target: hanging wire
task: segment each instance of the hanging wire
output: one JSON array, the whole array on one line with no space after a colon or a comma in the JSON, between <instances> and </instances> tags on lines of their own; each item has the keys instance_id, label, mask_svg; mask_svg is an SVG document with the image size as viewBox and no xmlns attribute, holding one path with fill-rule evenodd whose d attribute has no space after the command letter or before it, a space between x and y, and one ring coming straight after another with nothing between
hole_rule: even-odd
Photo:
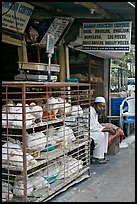
<instances>
[{"instance_id":1,"label":"hanging wire","mask_svg":"<svg viewBox=\"0 0 137 204\"><path fill-rule=\"evenodd\" d=\"M13 2L14 8L14 16L16 27L17 33L20 38L21 43L22 47L22 57L21 66L21 70L22 70L24 58L24 54L23 45L22 37L20 33L19 32L18 26L17 23L17 18L16 13L15 2ZM28 79L28 78L25 72L24 73L24 74L26 78L27 81Z\"/></svg>"},{"instance_id":2,"label":"hanging wire","mask_svg":"<svg viewBox=\"0 0 137 204\"><path fill-rule=\"evenodd\" d=\"M6 15L11 9L14 4L14 3L13 1L9 9L4 13L2 13L2 15Z\"/></svg>"},{"instance_id":3,"label":"hanging wire","mask_svg":"<svg viewBox=\"0 0 137 204\"><path fill-rule=\"evenodd\" d=\"M13 6L14 16L16 27L17 33L20 38L21 43L22 47L22 58L21 69L22 71L23 61L24 55L23 46L22 37L19 32L17 22L16 11L15 6L15 2L12 2L12 3L9 9L4 13L2 13L2 15L6 15L11 9ZM26 73L25 72L25 76L28 81L28 79Z\"/></svg>"}]
</instances>

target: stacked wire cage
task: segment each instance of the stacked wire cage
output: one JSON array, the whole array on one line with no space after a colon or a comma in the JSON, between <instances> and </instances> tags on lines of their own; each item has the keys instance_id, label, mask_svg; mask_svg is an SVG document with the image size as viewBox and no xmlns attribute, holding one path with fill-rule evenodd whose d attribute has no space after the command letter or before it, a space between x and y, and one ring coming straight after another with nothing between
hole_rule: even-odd
<instances>
[{"instance_id":1,"label":"stacked wire cage","mask_svg":"<svg viewBox=\"0 0 137 204\"><path fill-rule=\"evenodd\" d=\"M90 88L90 84L78 84L66 82L55 82L57 83L48 82L44 83L40 82L3 82L2 85L2 201L5 202L39 202L46 201L58 193L64 188L72 183L85 176L90 174L90 142L88 122L84 122L84 118L85 110L89 108L91 96ZM86 117L89 115L86 111Z\"/></svg>"}]
</instances>

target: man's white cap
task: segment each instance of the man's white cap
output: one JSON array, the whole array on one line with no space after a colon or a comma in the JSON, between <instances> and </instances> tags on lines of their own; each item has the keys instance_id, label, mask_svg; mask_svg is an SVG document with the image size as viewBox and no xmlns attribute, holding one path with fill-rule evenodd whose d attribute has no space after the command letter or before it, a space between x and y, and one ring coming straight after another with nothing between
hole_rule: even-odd
<instances>
[{"instance_id":1,"label":"man's white cap","mask_svg":"<svg viewBox=\"0 0 137 204\"><path fill-rule=\"evenodd\" d=\"M95 99L95 103L99 102L102 103L106 103L106 102L105 98L100 96L101 97L96 97Z\"/></svg>"}]
</instances>

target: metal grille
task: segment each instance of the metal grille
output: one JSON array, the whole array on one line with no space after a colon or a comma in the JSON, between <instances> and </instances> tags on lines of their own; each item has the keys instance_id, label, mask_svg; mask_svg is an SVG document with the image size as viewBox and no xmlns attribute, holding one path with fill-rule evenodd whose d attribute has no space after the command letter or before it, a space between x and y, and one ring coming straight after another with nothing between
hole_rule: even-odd
<instances>
[{"instance_id":1,"label":"metal grille","mask_svg":"<svg viewBox=\"0 0 137 204\"><path fill-rule=\"evenodd\" d=\"M2 85L2 201L20 202L39 202L45 201L47 200L61 189L77 179L82 175L89 174L90 163L89 132L88 122L84 120L85 109L88 109L90 102L90 84L77 84L65 82L55 83L50 82L46 83L36 82L3 82Z\"/></svg>"}]
</instances>

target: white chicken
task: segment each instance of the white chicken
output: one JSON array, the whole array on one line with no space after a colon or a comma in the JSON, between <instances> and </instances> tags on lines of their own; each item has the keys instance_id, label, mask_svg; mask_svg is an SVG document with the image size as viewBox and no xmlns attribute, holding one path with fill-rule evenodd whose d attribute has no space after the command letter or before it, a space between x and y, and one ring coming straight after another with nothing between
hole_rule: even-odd
<instances>
[{"instance_id":1,"label":"white chicken","mask_svg":"<svg viewBox=\"0 0 137 204\"><path fill-rule=\"evenodd\" d=\"M5 168L10 168L16 170L18 169L21 170L23 169L23 152L21 146L19 144L15 144L11 142L8 141L8 142L3 145L2 146L2 163L5 164ZM28 166L32 165L37 163L37 162L31 155L27 153L26 155L27 165Z\"/></svg>"},{"instance_id":2,"label":"white chicken","mask_svg":"<svg viewBox=\"0 0 137 204\"><path fill-rule=\"evenodd\" d=\"M57 111L61 114L65 114L68 115L71 111L71 104L65 101L67 100L64 99L59 97L57 98L59 102L59 111Z\"/></svg>"},{"instance_id":3,"label":"white chicken","mask_svg":"<svg viewBox=\"0 0 137 204\"><path fill-rule=\"evenodd\" d=\"M44 187L49 188L50 186L50 184L41 176L33 176L27 179L27 196L29 196L33 195L33 192L35 195L35 191L39 189L46 188ZM14 185L13 188L13 194L17 196L19 196L19 197L24 195L24 184L23 180L19 179L21 180L16 180Z\"/></svg>"},{"instance_id":4,"label":"white chicken","mask_svg":"<svg viewBox=\"0 0 137 204\"><path fill-rule=\"evenodd\" d=\"M33 116L37 119L35 120L40 120L40 122L42 122L43 110L41 106L39 105L37 105L33 102L32 102L29 107L32 115L35 115Z\"/></svg>"},{"instance_id":5,"label":"white chicken","mask_svg":"<svg viewBox=\"0 0 137 204\"><path fill-rule=\"evenodd\" d=\"M60 170L60 163L61 163L58 159L56 160L52 163L49 163L51 164L46 167L48 168L45 168L38 172L36 175L37 177L37 175L40 176L44 177L49 183L49 184L56 180L58 174Z\"/></svg>"},{"instance_id":6,"label":"white chicken","mask_svg":"<svg viewBox=\"0 0 137 204\"><path fill-rule=\"evenodd\" d=\"M74 174L80 171L81 169L82 171L83 166L83 162L82 160L78 160L70 156L66 156L65 161L63 158L61 162L62 163L61 166L60 171L58 175L57 179L60 179L73 176L73 174Z\"/></svg>"},{"instance_id":7,"label":"white chicken","mask_svg":"<svg viewBox=\"0 0 137 204\"><path fill-rule=\"evenodd\" d=\"M46 131L44 133L47 139L47 145L50 144L53 146L57 145L56 144L55 135L56 137L56 131L54 127L55 126L50 125Z\"/></svg>"},{"instance_id":8,"label":"white chicken","mask_svg":"<svg viewBox=\"0 0 137 204\"><path fill-rule=\"evenodd\" d=\"M12 113L14 117L13 123L13 126L20 127L22 127L23 114L22 113L22 103L17 103L17 105L12 107L11 106L10 113ZM30 113L30 109L28 104L25 104L26 108L26 126L32 125L34 123L35 119L35 117Z\"/></svg>"},{"instance_id":9,"label":"white chicken","mask_svg":"<svg viewBox=\"0 0 137 204\"><path fill-rule=\"evenodd\" d=\"M71 108L71 115L73 116L82 117L83 115L83 110L80 105L73 105Z\"/></svg>"},{"instance_id":10,"label":"white chicken","mask_svg":"<svg viewBox=\"0 0 137 204\"><path fill-rule=\"evenodd\" d=\"M2 126L6 126L8 123L9 127L11 125L12 127L13 124L14 116L15 115L10 113L12 109L12 108L14 105L13 101L12 100L8 100L8 103L3 105L2 108Z\"/></svg>"},{"instance_id":11,"label":"white chicken","mask_svg":"<svg viewBox=\"0 0 137 204\"><path fill-rule=\"evenodd\" d=\"M27 137L27 145L28 149L33 150L33 151L36 150L40 150L44 148L47 143L47 139L44 133L40 132L35 132L37 133L28 134Z\"/></svg>"},{"instance_id":12,"label":"white chicken","mask_svg":"<svg viewBox=\"0 0 137 204\"><path fill-rule=\"evenodd\" d=\"M46 109L49 114L49 120L57 120L58 119L56 115L57 115L59 108L59 103L60 103L57 98L52 97L48 98L48 99L46 103Z\"/></svg>"},{"instance_id":13,"label":"white chicken","mask_svg":"<svg viewBox=\"0 0 137 204\"><path fill-rule=\"evenodd\" d=\"M76 138L71 127L65 126L61 126L57 131L55 139L57 142L64 141L64 144L67 145L69 144L67 143L69 143L76 140Z\"/></svg>"},{"instance_id":14,"label":"white chicken","mask_svg":"<svg viewBox=\"0 0 137 204\"><path fill-rule=\"evenodd\" d=\"M7 104L4 104L2 107L2 112L6 112L6 108L9 112L10 110L10 108L14 106L14 104L12 100L8 100Z\"/></svg>"},{"instance_id":15,"label":"white chicken","mask_svg":"<svg viewBox=\"0 0 137 204\"><path fill-rule=\"evenodd\" d=\"M9 183L5 183L7 182L2 181L2 202L6 202L7 200L7 203L9 199L10 201L13 197L13 193L12 192L13 188L11 184Z\"/></svg>"},{"instance_id":16,"label":"white chicken","mask_svg":"<svg viewBox=\"0 0 137 204\"><path fill-rule=\"evenodd\" d=\"M9 113L9 114L2 113L2 126L7 126L8 123L8 126L12 126L13 124L14 119L14 115Z\"/></svg>"}]
</instances>

